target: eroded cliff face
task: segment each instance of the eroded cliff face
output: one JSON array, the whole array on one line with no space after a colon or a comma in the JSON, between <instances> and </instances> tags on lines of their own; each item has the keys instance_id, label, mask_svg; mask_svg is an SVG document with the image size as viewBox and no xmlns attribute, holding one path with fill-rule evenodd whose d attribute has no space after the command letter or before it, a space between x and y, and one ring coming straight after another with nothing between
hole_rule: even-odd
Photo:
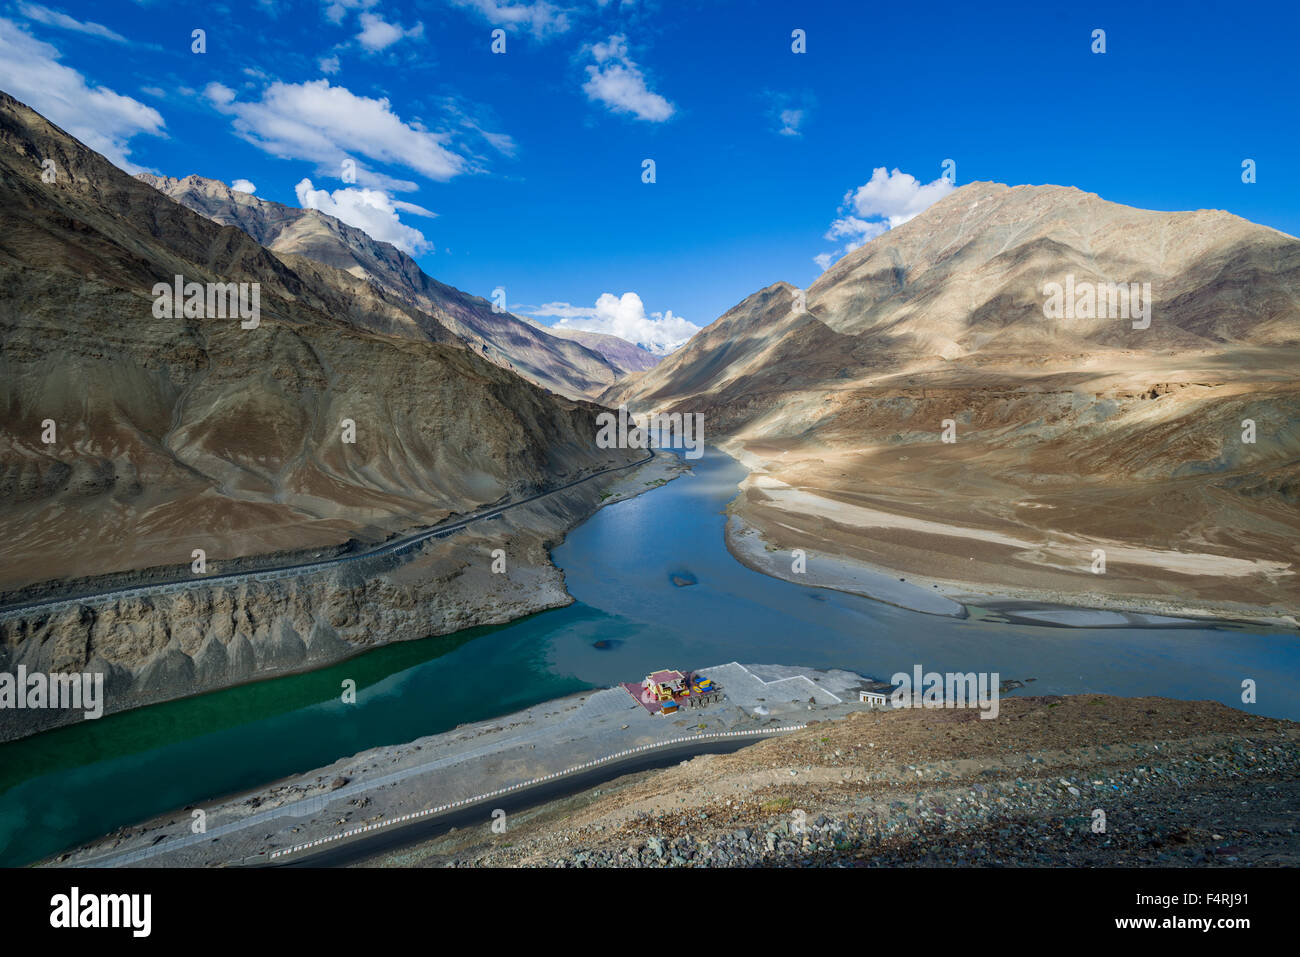
<instances>
[{"instance_id":1,"label":"eroded cliff face","mask_svg":"<svg viewBox=\"0 0 1300 957\"><path fill-rule=\"evenodd\" d=\"M620 472L563 491L423 545L410 554L360 559L284 579L253 571L237 582L196 583L182 590L106 600L72 601L51 611L0 614L0 671L13 673L23 664L28 673L103 673L105 714L258 679L326 666L387 643L448 634L468 627L503 623L534 612L570 604L561 572L549 561L549 550L573 526L596 510ZM12 739L84 719L82 710L0 710L0 740ZM504 551L505 571L493 572L493 550Z\"/></svg>"}]
</instances>

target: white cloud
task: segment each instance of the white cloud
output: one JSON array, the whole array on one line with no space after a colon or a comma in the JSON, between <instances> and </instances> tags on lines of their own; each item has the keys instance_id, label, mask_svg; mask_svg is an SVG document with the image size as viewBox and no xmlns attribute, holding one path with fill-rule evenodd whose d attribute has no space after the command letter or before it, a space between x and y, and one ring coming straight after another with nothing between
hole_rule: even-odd
<instances>
[{"instance_id":1,"label":"white cloud","mask_svg":"<svg viewBox=\"0 0 1300 957\"><path fill-rule=\"evenodd\" d=\"M596 63L586 66L588 79L582 88L592 102L601 102L615 112L629 113L640 119L652 122L664 122L675 113L675 106L662 96L649 90L644 74L629 57L627 39L622 35L611 35L607 42L594 44L590 51Z\"/></svg>"},{"instance_id":2,"label":"white cloud","mask_svg":"<svg viewBox=\"0 0 1300 957\"><path fill-rule=\"evenodd\" d=\"M813 259L825 270L834 258L857 248L887 231L905 223L956 188L950 181L941 177L925 185L914 177L895 168L892 172L883 167L874 169L869 181L846 194L839 210L839 215L832 223L824 237L830 241L847 240L845 245L837 254L823 253Z\"/></svg>"},{"instance_id":3,"label":"white cloud","mask_svg":"<svg viewBox=\"0 0 1300 957\"><path fill-rule=\"evenodd\" d=\"M497 151L508 157L514 157L518 147L512 137L507 134L488 132L478 128L477 132Z\"/></svg>"},{"instance_id":4,"label":"white cloud","mask_svg":"<svg viewBox=\"0 0 1300 957\"><path fill-rule=\"evenodd\" d=\"M854 248L882 234L891 228L889 222L879 221L867 221L851 215L847 215L837 219L833 222L823 238L833 240L849 238L850 242L849 248Z\"/></svg>"},{"instance_id":5,"label":"white cloud","mask_svg":"<svg viewBox=\"0 0 1300 957\"><path fill-rule=\"evenodd\" d=\"M215 105L220 106L224 106L232 103L235 98L236 94L234 90L217 81L213 81L208 83L204 90L204 95Z\"/></svg>"},{"instance_id":6,"label":"white cloud","mask_svg":"<svg viewBox=\"0 0 1300 957\"><path fill-rule=\"evenodd\" d=\"M563 302L547 303L533 310L532 315L540 317L558 317L557 327L610 334L639 345L657 355L666 355L678 348L699 331L700 327L669 311L647 314L641 299L635 292L626 292L621 297L608 293L601 294L593 308L579 307Z\"/></svg>"},{"instance_id":7,"label":"white cloud","mask_svg":"<svg viewBox=\"0 0 1300 957\"><path fill-rule=\"evenodd\" d=\"M343 86L331 86L327 78L298 84L276 82L267 87L259 102L237 102L233 91L217 83L210 83L204 94L219 109L234 116L235 131L249 141L279 158L311 160L325 168L340 169L342 162L354 154L405 167L434 180L446 181L468 169L465 159L448 149L449 134L430 132L418 123L406 123L392 111L389 100L357 96ZM358 162L358 180L392 189L413 188L413 184L389 179L363 169Z\"/></svg>"},{"instance_id":8,"label":"white cloud","mask_svg":"<svg viewBox=\"0 0 1300 957\"><path fill-rule=\"evenodd\" d=\"M325 17L334 24L341 24L348 10L367 9L375 5L379 0L332 0L325 5Z\"/></svg>"},{"instance_id":9,"label":"white cloud","mask_svg":"<svg viewBox=\"0 0 1300 957\"><path fill-rule=\"evenodd\" d=\"M483 140L489 146L506 157L513 157L517 151L517 145L511 136L484 128L489 124L495 125L495 120L490 112L451 96L446 96L437 101L446 121L457 124L464 130Z\"/></svg>"},{"instance_id":10,"label":"white cloud","mask_svg":"<svg viewBox=\"0 0 1300 957\"><path fill-rule=\"evenodd\" d=\"M322 57L318 60L318 65L321 71L326 74L331 75L338 74L340 67L340 61L338 55Z\"/></svg>"},{"instance_id":11,"label":"white cloud","mask_svg":"<svg viewBox=\"0 0 1300 957\"><path fill-rule=\"evenodd\" d=\"M20 13L27 18L48 25L110 40L126 44L128 39L100 23L79 21L68 15L38 4L21 2L17 5Z\"/></svg>"},{"instance_id":12,"label":"white cloud","mask_svg":"<svg viewBox=\"0 0 1300 957\"><path fill-rule=\"evenodd\" d=\"M233 181L230 188L235 191L251 194L255 194L256 188L252 182L246 179L241 178Z\"/></svg>"},{"instance_id":13,"label":"white cloud","mask_svg":"<svg viewBox=\"0 0 1300 957\"><path fill-rule=\"evenodd\" d=\"M452 0L453 4L461 8L473 10L493 25L515 30L527 30L539 39L567 32L572 25L565 11L544 0L530 3L505 0Z\"/></svg>"},{"instance_id":14,"label":"white cloud","mask_svg":"<svg viewBox=\"0 0 1300 957\"><path fill-rule=\"evenodd\" d=\"M139 168L128 160L130 139L140 133L163 135L164 121L156 109L106 88L89 84L81 73L57 62L60 55L55 47L37 39L13 21L0 18L0 88L28 105L118 166L130 172L138 172Z\"/></svg>"},{"instance_id":15,"label":"white cloud","mask_svg":"<svg viewBox=\"0 0 1300 957\"><path fill-rule=\"evenodd\" d=\"M914 177L895 168L891 173L881 167L874 169L870 181L846 195L845 200L860 217L880 216L886 219L890 228L894 228L906 222L952 191L956 187L948 180L941 177L924 186Z\"/></svg>"},{"instance_id":16,"label":"white cloud","mask_svg":"<svg viewBox=\"0 0 1300 957\"><path fill-rule=\"evenodd\" d=\"M349 187L335 190L314 189L310 179L303 179L294 187L301 207L319 210L363 231L376 240L388 242L412 255L419 255L434 248L420 231L401 222L399 216L399 211L430 217L437 215L415 204L395 201L382 190Z\"/></svg>"},{"instance_id":17,"label":"white cloud","mask_svg":"<svg viewBox=\"0 0 1300 957\"><path fill-rule=\"evenodd\" d=\"M795 93L785 93L766 89L762 94L767 103L767 115L772 125L772 131L779 135L791 138L800 138L803 134L803 129L816 104L815 96L806 90Z\"/></svg>"},{"instance_id":18,"label":"white cloud","mask_svg":"<svg viewBox=\"0 0 1300 957\"><path fill-rule=\"evenodd\" d=\"M800 109L786 109L779 112L781 127L778 132L782 135L789 136L800 136L801 132L799 128L805 116L805 111Z\"/></svg>"},{"instance_id":19,"label":"white cloud","mask_svg":"<svg viewBox=\"0 0 1300 957\"><path fill-rule=\"evenodd\" d=\"M403 28L400 24L388 23L378 15L369 12L360 14L361 31L356 38L365 49L371 52L381 51L404 38L417 38L423 35L423 23L418 23L410 29Z\"/></svg>"}]
</instances>

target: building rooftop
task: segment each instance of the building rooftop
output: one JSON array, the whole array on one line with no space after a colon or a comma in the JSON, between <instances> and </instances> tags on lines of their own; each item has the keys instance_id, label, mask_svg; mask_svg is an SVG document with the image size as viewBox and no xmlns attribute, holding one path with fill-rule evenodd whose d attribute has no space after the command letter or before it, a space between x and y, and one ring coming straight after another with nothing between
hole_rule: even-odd
<instances>
[{"instance_id":1,"label":"building rooftop","mask_svg":"<svg viewBox=\"0 0 1300 957\"><path fill-rule=\"evenodd\" d=\"M662 670L653 673L647 676L649 680L659 684L665 684L675 682L681 682L685 680L684 676L681 672L673 670Z\"/></svg>"}]
</instances>

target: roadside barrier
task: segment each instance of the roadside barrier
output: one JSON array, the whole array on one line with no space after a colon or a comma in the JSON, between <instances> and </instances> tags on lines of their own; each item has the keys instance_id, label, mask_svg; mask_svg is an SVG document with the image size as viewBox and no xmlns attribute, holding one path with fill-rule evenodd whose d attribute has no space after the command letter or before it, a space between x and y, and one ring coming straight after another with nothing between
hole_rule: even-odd
<instances>
[{"instance_id":1,"label":"roadside barrier","mask_svg":"<svg viewBox=\"0 0 1300 957\"><path fill-rule=\"evenodd\" d=\"M559 771L428 809L349 829L340 833L272 852L264 857L269 861L358 835L375 831L457 808L482 802L501 795L523 789L639 753L679 744L708 740L746 736L767 735L804 729L806 724L771 728L689 735L627 749Z\"/></svg>"}]
</instances>

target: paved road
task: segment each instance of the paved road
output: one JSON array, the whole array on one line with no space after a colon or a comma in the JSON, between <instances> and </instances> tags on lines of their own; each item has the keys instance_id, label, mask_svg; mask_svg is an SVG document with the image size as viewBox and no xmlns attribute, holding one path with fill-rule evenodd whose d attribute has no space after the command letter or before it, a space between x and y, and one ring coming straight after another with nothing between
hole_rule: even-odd
<instances>
[{"instance_id":1,"label":"paved road","mask_svg":"<svg viewBox=\"0 0 1300 957\"><path fill-rule=\"evenodd\" d=\"M556 736L565 726L585 722L602 713L609 713L600 702L602 698L608 703L612 699L625 703L629 700L623 688L605 689L587 697L580 707L556 723L530 727L490 739L486 743L466 749L453 748L439 757L377 776L355 781L339 789L302 798L210 828L201 834L186 833L167 841L125 851L112 851L80 861L77 866L102 867L131 866L158 856L251 828L263 828L285 818L304 818L323 813L331 803L367 795L371 791L402 783L437 770L452 768L465 762L523 747ZM554 702L537 706L543 709Z\"/></svg>"},{"instance_id":2,"label":"paved road","mask_svg":"<svg viewBox=\"0 0 1300 957\"><path fill-rule=\"evenodd\" d=\"M240 571L159 581L143 586L129 586L56 598L0 606L0 617L9 617L20 612L35 610L57 611L63 607L85 602L155 594L219 582L231 582L245 578L270 579L288 577L350 562L409 551L431 538L443 538L475 522L493 519L510 510L573 487L602 475L641 466L655 457L654 449L643 459L621 466L607 468L553 489L535 494L521 500L494 507L469 517L435 525L414 533L353 553L337 557L262 568L250 571Z\"/></svg>"},{"instance_id":3,"label":"paved road","mask_svg":"<svg viewBox=\"0 0 1300 957\"><path fill-rule=\"evenodd\" d=\"M506 812L508 822L511 814L582 792L628 774L671 766L701 754L729 753L763 740L763 736L710 740L669 746L601 765L436 815L431 815L401 826L385 828L326 846L315 852L303 852L260 866L277 867L340 867L366 860L384 852L403 848L446 833L452 828L479 827L490 829L492 811L499 808Z\"/></svg>"}]
</instances>

